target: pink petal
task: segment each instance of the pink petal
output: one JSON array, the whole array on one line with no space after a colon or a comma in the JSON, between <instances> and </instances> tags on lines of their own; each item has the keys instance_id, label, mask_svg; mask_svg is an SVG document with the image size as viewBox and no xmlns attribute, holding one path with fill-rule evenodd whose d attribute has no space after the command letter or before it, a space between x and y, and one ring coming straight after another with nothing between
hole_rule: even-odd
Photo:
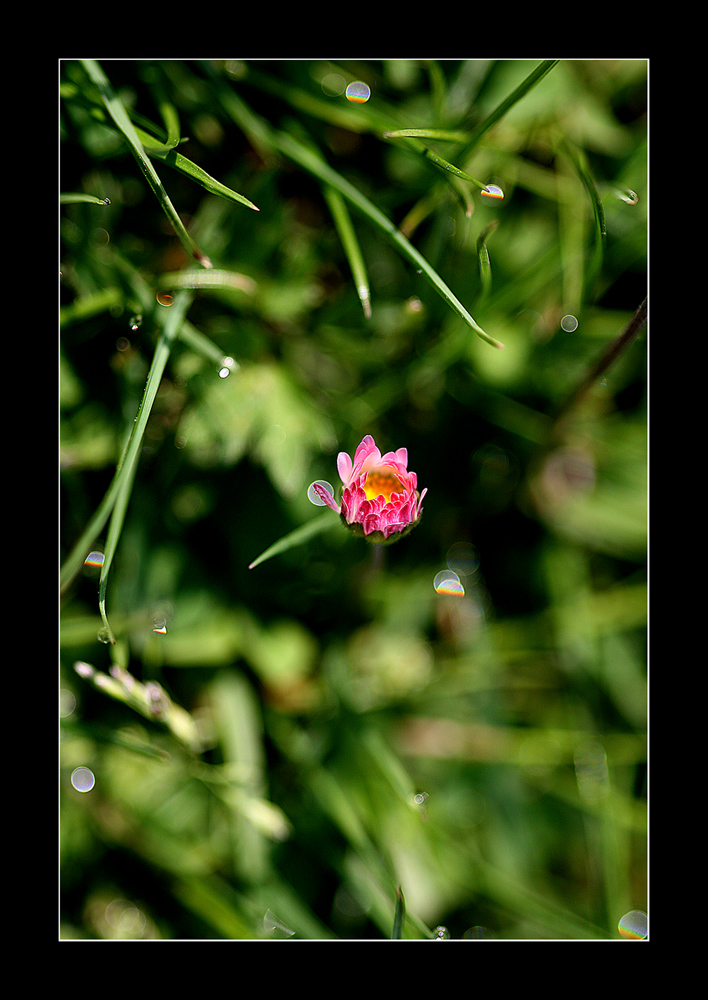
<instances>
[{"instance_id":1,"label":"pink petal","mask_svg":"<svg viewBox=\"0 0 708 1000\"><path fill-rule=\"evenodd\" d=\"M356 450L354 458L353 476L358 476L363 473L366 474L378 465L381 461L381 454L371 435L366 435Z\"/></svg>"},{"instance_id":2,"label":"pink petal","mask_svg":"<svg viewBox=\"0 0 708 1000\"><path fill-rule=\"evenodd\" d=\"M342 481L345 485L349 485L352 475L352 460L346 452L339 452L337 459L337 466L340 477Z\"/></svg>"},{"instance_id":3,"label":"pink petal","mask_svg":"<svg viewBox=\"0 0 708 1000\"><path fill-rule=\"evenodd\" d=\"M314 483L312 487L322 501L338 513L340 512L340 507L336 502L330 492L323 487L316 483Z\"/></svg>"}]
</instances>

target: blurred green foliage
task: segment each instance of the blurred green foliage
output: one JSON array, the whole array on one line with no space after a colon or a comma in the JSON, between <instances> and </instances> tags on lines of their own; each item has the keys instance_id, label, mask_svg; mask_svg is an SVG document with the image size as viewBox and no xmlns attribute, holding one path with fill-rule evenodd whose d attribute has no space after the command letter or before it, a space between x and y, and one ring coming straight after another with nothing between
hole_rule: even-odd
<instances>
[{"instance_id":1,"label":"blurred green foliage","mask_svg":"<svg viewBox=\"0 0 708 1000\"><path fill-rule=\"evenodd\" d=\"M467 158L453 159L461 144L428 144L477 179L502 186L504 200L489 199L384 131L404 127L473 131L535 67L523 61L298 62L104 62L102 68L135 124L159 141L181 136L180 154L259 209L220 196L157 157L153 165L193 240L229 281L195 288L188 316L194 336L175 343L153 407L106 593L116 646L100 643L96 569L78 573L62 597L61 861L63 938L384 938L429 936L442 924L452 937L547 938L615 937L624 912L646 909L646 344L640 332L558 426L554 417L597 359L620 334L646 295L647 64L640 60L561 62L487 131ZM74 547L104 495L135 417L155 347L160 309L196 271L118 131L100 110L81 62L61 63L61 190L110 202L61 204L61 521L63 557ZM248 571L249 563L277 539L321 514L306 498L310 481L337 482L336 454L353 451L367 432L384 452L404 446L426 496L422 524L380 558L338 526ZM372 315L367 319L320 182L268 143L275 129L311 147L401 228L488 333L506 346L499 352L476 336L366 218L351 214L370 284ZM448 564L461 575L465 597L437 595L432 580ZM335 79L369 83L370 102L350 105ZM79 765L94 771L95 787L79 793L70 778ZM220 356L235 359L228 377L220 377ZM607 235L598 242L598 209Z\"/></svg>"}]
</instances>

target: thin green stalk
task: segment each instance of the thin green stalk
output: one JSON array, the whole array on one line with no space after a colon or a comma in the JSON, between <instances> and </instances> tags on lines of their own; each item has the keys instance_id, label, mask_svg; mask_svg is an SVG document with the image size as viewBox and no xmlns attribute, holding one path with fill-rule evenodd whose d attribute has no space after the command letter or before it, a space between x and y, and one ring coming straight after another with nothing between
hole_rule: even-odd
<instances>
[{"instance_id":1,"label":"thin green stalk","mask_svg":"<svg viewBox=\"0 0 708 1000\"><path fill-rule=\"evenodd\" d=\"M384 214L358 190L317 155L289 135L279 132L274 135L273 141L277 149L324 182L337 190L378 228L410 263L423 274L433 287L450 306L481 338L494 347L501 349L504 345L493 338L482 329L431 265Z\"/></svg>"},{"instance_id":2,"label":"thin green stalk","mask_svg":"<svg viewBox=\"0 0 708 1000\"><path fill-rule=\"evenodd\" d=\"M324 186L323 192L331 213L351 269L358 295L366 318L371 318L372 313L369 280L361 250L344 199L341 194L330 186Z\"/></svg>"},{"instance_id":3,"label":"thin green stalk","mask_svg":"<svg viewBox=\"0 0 708 1000\"><path fill-rule=\"evenodd\" d=\"M212 80L218 100L226 113L246 132L250 139L262 146L265 142L271 148L291 159L325 184L336 190L377 228L382 231L399 252L428 280L436 291L465 322L484 340L491 345L500 349L504 346L484 331L469 313L430 264L412 245L388 217L383 214L368 198L337 172L317 153L288 134L272 130L268 124L252 112L232 90L212 75Z\"/></svg>"},{"instance_id":4,"label":"thin green stalk","mask_svg":"<svg viewBox=\"0 0 708 1000\"><path fill-rule=\"evenodd\" d=\"M98 88L107 112L127 141L131 151L176 233L189 255L204 267L211 267L211 261L199 248L187 231L162 184L123 105L115 94L108 79L97 60L82 60L82 64L91 80Z\"/></svg>"},{"instance_id":5,"label":"thin green stalk","mask_svg":"<svg viewBox=\"0 0 708 1000\"><path fill-rule=\"evenodd\" d=\"M479 264L482 289L480 301L488 296L491 287L492 276L491 273L491 266L488 249L486 243L487 239L496 228L498 224L498 220L494 220L482 230L477 240L477 251Z\"/></svg>"},{"instance_id":6,"label":"thin green stalk","mask_svg":"<svg viewBox=\"0 0 708 1000\"><path fill-rule=\"evenodd\" d=\"M569 158L588 194L591 203L595 225L595 241L593 253L585 275L585 295L589 294L602 268L606 238L606 225L603 205L599 194L585 157L583 153L568 142L563 140L561 149Z\"/></svg>"},{"instance_id":7,"label":"thin green stalk","mask_svg":"<svg viewBox=\"0 0 708 1000\"><path fill-rule=\"evenodd\" d=\"M107 578L120 537L131 494L143 437L170 353L192 299L188 292L179 292L171 307L161 336L157 345L143 395L121 466L117 474L118 481L99 584L99 608L109 642L115 643L115 638L109 624L105 609Z\"/></svg>"},{"instance_id":8,"label":"thin green stalk","mask_svg":"<svg viewBox=\"0 0 708 1000\"><path fill-rule=\"evenodd\" d=\"M516 104L554 68L560 60L544 60L530 73L514 91L491 112L480 124L473 129L458 156L465 157L476 147L484 134L506 115L511 108Z\"/></svg>"},{"instance_id":9,"label":"thin green stalk","mask_svg":"<svg viewBox=\"0 0 708 1000\"><path fill-rule=\"evenodd\" d=\"M61 568L60 575L60 592L64 593L80 569L93 543L103 529L116 505L121 490L125 490L127 478L139 452L145 428L174 337L179 334L191 297L188 293L182 292L176 296L173 304L164 320L164 328L157 346L141 403L130 433L119 459L113 479L99 506ZM107 572L104 560L103 577Z\"/></svg>"}]
</instances>

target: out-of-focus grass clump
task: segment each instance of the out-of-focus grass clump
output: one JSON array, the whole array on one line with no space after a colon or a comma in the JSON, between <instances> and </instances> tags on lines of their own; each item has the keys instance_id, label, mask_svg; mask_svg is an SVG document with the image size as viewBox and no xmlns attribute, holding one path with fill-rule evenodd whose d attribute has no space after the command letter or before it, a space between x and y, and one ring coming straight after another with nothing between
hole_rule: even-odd
<instances>
[{"instance_id":1,"label":"out-of-focus grass clump","mask_svg":"<svg viewBox=\"0 0 708 1000\"><path fill-rule=\"evenodd\" d=\"M646 344L643 326L588 383L646 296L647 62L400 61L360 63L297 62L64 62L61 66L61 192L61 237L61 489L62 493L61 798L62 938L391 938L539 938L618 938L623 915L646 910ZM425 497L423 518L411 535L381 553L333 523L249 571L248 565L282 536L328 513L306 499L313 479L337 483L336 455L353 450L368 432L383 452L405 447ZM369 100L348 100L346 85L366 82ZM455 571L460 586L433 587L441 570ZM486 184L499 185L504 199L481 193ZM160 180L148 182L143 154Z\"/></svg>"}]
</instances>

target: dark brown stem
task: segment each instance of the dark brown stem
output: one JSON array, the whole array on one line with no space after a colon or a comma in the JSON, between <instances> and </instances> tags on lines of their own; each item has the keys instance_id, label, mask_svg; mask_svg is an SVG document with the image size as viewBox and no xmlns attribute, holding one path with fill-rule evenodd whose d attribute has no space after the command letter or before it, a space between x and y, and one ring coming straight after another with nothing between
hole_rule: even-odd
<instances>
[{"instance_id":1,"label":"dark brown stem","mask_svg":"<svg viewBox=\"0 0 708 1000\"><path fill-rule=\"evenodd\" d=\"M552 438L559 439L563 434L569 414L586 394L591 387L620 355L637 335L644 325L647 319L647 297L643 301L622 333L607 349L594 365L562 406L555 419L552 429Z\"/></svg>"}]
</instances>

